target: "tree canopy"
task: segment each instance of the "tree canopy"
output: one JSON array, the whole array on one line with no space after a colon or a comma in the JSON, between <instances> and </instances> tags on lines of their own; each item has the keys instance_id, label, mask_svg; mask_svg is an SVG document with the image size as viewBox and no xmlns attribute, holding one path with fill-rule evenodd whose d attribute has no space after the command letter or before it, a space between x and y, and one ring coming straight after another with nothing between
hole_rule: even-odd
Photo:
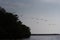
<instances>
[{"instance_id":1,"label":"tree canopy","mask_svg":"<svg viewBox=\"0 0 60 40\"><path fill-rule=\"evenodd\" d=\"M21 23L23 22L19 21L17 20L19 20L17 15L9 12L5 12L7 11L5 9L0 7L0 37L7 38L29 38L31 34L30 29L29 27Z\"/></svg>"}]
</instances>

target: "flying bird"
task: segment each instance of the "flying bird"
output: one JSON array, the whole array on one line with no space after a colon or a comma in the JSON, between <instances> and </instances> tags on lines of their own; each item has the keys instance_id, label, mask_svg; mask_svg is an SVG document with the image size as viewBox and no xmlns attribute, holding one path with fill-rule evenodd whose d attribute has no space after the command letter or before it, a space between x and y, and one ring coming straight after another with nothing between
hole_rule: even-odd
<instances>
[{"instance_id":1,"label":"flying bird","mask_svg":"<svg viewBox=\"0 0 60 40\"><path fill-rule=\"evenodd\" d=\"M39 19L42 20L44 19Z\"/></svg>"},{"instance_id":2,"label":"flying bird","mask_svg":"<svg viewBox=\"0 0 60 40\"><path fill-rule=\"evenodd\" d=\"M36 20L39 20L37 17Z\"/></svg>"},{"instance_id":3,"label":"flying bird","mask_svg":"<svg viewBox=\"0 0 60 40\"><path fill-rule=\"evenodd\" d=\"M44 20L47 21L49 20Z\"/></svg>"},{"instance_id":4,"label":"flying bird","mask_svg":"<svg viewBox=\"0 0 60 40\"><path fill-rule=\"evenodd\" d=\"M35 22L38 23L40 22Z\"/></svg>"}]
</instances>

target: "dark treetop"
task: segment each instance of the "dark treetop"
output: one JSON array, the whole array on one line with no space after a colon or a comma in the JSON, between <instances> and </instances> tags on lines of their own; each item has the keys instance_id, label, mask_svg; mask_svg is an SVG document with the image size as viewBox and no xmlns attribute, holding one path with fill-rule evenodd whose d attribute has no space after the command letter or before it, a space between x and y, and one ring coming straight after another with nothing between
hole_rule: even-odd
<instances>
[{"instance_id":1,"label":"dark treetop","mask_svg":"<svg viewBox=\"0 0 60 40\"><path fill-rule=\"evenodd\" d=\"M21 38L19 39L24 38L29 38L31 34L30 29L30 28L23 24L22 23L21 21L17 21L19 20L16 14L15 16L13 13L8 12L7 13L5 9L0 7L0 37L5 38Z\"/></svg>"}]
</instances>

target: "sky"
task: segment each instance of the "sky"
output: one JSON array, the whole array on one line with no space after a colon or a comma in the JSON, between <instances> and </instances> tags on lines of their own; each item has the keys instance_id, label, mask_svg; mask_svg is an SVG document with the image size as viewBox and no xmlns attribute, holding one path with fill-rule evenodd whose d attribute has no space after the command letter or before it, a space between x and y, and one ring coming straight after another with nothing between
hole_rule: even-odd
<instances>
[{"instance_id":1,"label":"sky","mask_svg":"<svg viewBox=\"0 0 60 40\"><path fill-rule=\"evenodd\" d=\"M6 9L7 12L11 12L18 15L19 16L19 20L21 20L23 24L28 25L26 26L30 27L32 35L33 34L52 34L56 33L60 34L60 0L0 0L0 6Z\"/></svg>"}]
</instances>

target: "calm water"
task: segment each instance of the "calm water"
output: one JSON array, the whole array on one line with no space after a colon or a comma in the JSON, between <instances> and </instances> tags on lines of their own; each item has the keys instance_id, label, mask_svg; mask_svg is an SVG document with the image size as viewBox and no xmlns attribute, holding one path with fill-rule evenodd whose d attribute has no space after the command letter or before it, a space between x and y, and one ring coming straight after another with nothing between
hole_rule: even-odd
<instances>
[{"instance_id":1,"label":"calm water","mask_svg":"<svg viewBox=\"0 0 60 40\"><path fill-rule=\"evenodd\" d=\"M53 35L51 36L32 36L28 39L23 39L26 40L60 40L60 35Z\"/></svg>"},{"instance_id":2,"label":"calm water","mask_svg":"<svg viewBox=\"0 0 60 40\"><path fill-rule=\"evenodd\" d=\"M49 36L31 36L30 38L26 39L22 39L23 40L60 40L60 35L53 35ZM9 39L5 39L3 40L7 40ZM21 40L21 39L17 39L17 40ZM13 38L12 40L14 40Z\"/></svg>"}]
</instances>

